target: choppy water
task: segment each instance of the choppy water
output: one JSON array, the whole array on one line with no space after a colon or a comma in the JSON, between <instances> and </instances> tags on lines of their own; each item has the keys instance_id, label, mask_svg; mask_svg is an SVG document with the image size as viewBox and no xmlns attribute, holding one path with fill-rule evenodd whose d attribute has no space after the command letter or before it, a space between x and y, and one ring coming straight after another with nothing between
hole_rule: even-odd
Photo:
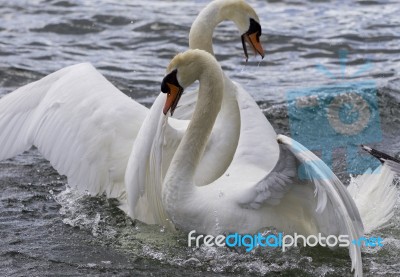
<instances>
[{"instance_id":1,"label":"choppy water","mask_svg":"<svg viewBox=\"0 0 400 277\"><path fill-rule=\"evenodd\" d=\"M113 201L80 195L65 189L66 179L58 175L36 150L32 149L20 156L0 163L0 272L2 276L74 276L78 275L97 276L157 275L178 276L248 275L297 276L350 276L350 260L345 249L334 251L321 248L295 248L283 254L277 250L258 250L250 254L215 248L189 249L186 245L186 235L172 234L157 226L148 226L133 222L120 212ZM253 57L245 64L239 36L232 23L223 23L215 32L214 45L217 57L230 77L239 82L253 95L278 132L290 134L287 112L286 92L295 89L369 80L377 83L380 118L383 138L376 146L392 154L400 154L400 50L398 42L400 37L400 5L395 1L322 1L249 1L259 14L263 28L263 43L266 49L266 58L262 61ZM207 1L180 1L52 0L12 1L0 0L0 96L67 65L89 61L115 85L124 92L145 105L150 105L159 91L159 85L169 60L177 53L186 49L190 24ZM398 206L391 226L373 234L385 238L386 245L382 248L366 250L363 255L364 269L367 276L400 276L400 214ZM344 157L335 160L334 166L344 182L348 181L348 175L343 169ZM348 54L344 72L338 55L338 50L346 50ZM315 68L319 64L325 66L337 79Z\"/></svg>"}]
</instances>

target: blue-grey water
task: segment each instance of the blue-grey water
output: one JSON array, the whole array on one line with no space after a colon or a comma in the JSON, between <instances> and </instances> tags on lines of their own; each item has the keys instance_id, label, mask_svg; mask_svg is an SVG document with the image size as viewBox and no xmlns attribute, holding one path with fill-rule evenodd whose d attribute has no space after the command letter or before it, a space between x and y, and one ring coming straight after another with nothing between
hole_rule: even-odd
<instances>
[{"instance_id":1,"label":"blue-grey water","mask_svg":"<svg viewBox=\"0 0 400 277\"><path fill-rule=\"evenodd\" d=\"M251 253L233 251L225 248L187 248L185 233L172 234L159 226L148 226L131 220L118 209L115 201L78 194L66 188L67 180L56 172L34 148L12 159L0 162L0 276L7 276L195 276L233 275L248 276L350 276L351 263L346 249L294 248L284 253L275 249L258 249ZM376 83L381 139L372 145L393 155L400 154L400 16L400 2L393 0L338 1L328 0L303 1L297 0L271 1L249 1L259 14L263 31L262 41L266 51L266 59L251 57L249 62L245 63L240 41L240 35L232 23L222 23L214 33L214 46L217 58L230 78L240 83L250 92L279 133L291 135L288 116L287 92L310 87L321 87L349 82L372 81ZM170 59L177 53L187 49L189 29L197 14L208 1L171 1L63 0L0 0L0 96L66 66L82 62L90 62L119 89L148 107L158 94L161 80ZM365 276L400 276L400 207L396 206L395 215L389 226L372 234L384 238L384 248L365 249L363 255ZM350 178L345 166L346 151L339 148L332 166L346 184Z\"/></svg>"}]
</instances>

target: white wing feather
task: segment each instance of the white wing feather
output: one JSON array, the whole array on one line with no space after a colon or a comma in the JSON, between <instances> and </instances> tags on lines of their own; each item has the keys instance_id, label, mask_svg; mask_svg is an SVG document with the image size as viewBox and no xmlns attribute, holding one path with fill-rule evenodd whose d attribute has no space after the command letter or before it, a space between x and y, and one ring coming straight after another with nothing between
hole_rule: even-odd
<instances>
[{"instance_id":1,"label":"white wing feather","mask_svg":"<svg viewBox=\"0 0 400 277\"><path fill-rule=\"evenodd\" d=\"M167 123L167 117L162 114L162 108L165 102L166 94L161 93L157 98L153 105L138 134L129 160L128 167L125 178L127 187L127 211L130 216L138 219L149 224L156 224L166 225L165 221L167 217L162 206L161 194L163 175L162 170L164 162L163 157L164 134Z\"/></svg>"},{"instance_id":2,"label":"white wing feather","mask_svg":"<svg viewBox=\"0 0 400 277\"><path fill-rule=\"evenodd\" d=\"M400 164L390 161L390 162L394 163L389 165L387 160L382 166L378 167L373 171L369 169L363 174L351 179L349 186L347 188L355 202L362 218L366 233L369 233L379 228L386 226L394 214L395 207L398 196L398 192L394 182L396 172L392 169Z\"/></svg>"},{"instance_id":3,"label":"white wing feather","mask_svg":"<svg viewBox=\"0 0 400 277\"><path fill-rule=\"evenodd\" d=\"M0 127L2 131L0 135L0 160L7 159L29 149L33 145L37 147L44 157L50 161L53 166L59 173L67 176L69 185L83 191L89 191L92 195L105 193L110 197L118 197L125 191L124 184L124 176L129 155L136 135L147 113L147 109L122 93L110 83L90 64L84 63L65 68L47 76L40 80L22 87L0 99Z\"/></svg>"},{"instance_id":4,"label":"white wing feather","mask_svg":"<svg viewBox=\"0 0 400 277\"><path fill-rule=\"evenodd\" d=\"M400 164L396 162L390 160L386 160L384 164L388 166L393 172L395 174L399 176L400 176Z\"/></svg>"},{"instance_id":5,"label":"white wing feather","mask_svg":"<svg viewBox=\"0 0 400 277\"><path fill-rule=\"evenodd\" d=\"M326 223L320 226L322 230L325 234L329 234L329 230L335 226L330 226L325 224L332 224L331 218L325 218L327 214L331 217L335 217L333 221L339 223L340 233L349 235L350 241L356 240L364 235L364 227L358 210L354 202L346 188L326 164L310 151L299 143L294 140L282 135L278 135L278 141L287 146L303 166L307 178L315 187L315 193L318 200L316 211L316 215L321 223ZM352 270L355 269L354 276L362 276L362 269L361 248L351 243L349 247L350 256L352 261Z\"/></svg>"},{"instance_id":6,"label":"white wing feather","mask_svg":"<svg viewBox=\"0 0 400 277\"><path fill-rule=\"evenodd\" d=\"M286 146L280 145L280 154L278 162L272 171L263 179L246 191L238 202L242 207L247 208L258 209L261 205L266 204L274 206L279 204L281 200L290 189L292 186L297 175L297 166L296 159L293 154L290 153Z\"/></svg>"},{"instance_id":7,"label":"white wing feather","mask_svg":"<svg viewBox=\"0 0 400 277\"><path fill-rule=\"evenodd\" d=\"M278 135L278 142L281 143L281 151L279 160L273 170L262 180L252 187L241 193L242 197L238 204L247 208L258 209L263 205L276 205L283 201L286 194L292 187L296 193L302 193L299 187L303 186L312 187L315 193L316 201L315 211L312 213L318 225L318 231L327 235L349 235L350 242L364 235L364 229L359 212L354 202L346 188L336 176L329 168L329 167L310 151L294 140L282 135ZM362 276L362 268L361 251L359 247L351 243L349 249L352 262L352 269L355 269L355 276ZM298 171L302 168L302 172Z\"/></svg>"}]
</instances>

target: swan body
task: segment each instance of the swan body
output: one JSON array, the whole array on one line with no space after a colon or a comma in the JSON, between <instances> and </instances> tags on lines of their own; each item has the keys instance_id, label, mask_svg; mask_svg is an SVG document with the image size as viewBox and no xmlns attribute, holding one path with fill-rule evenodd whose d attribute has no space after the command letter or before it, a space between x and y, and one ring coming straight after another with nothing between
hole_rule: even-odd
<instances>
[{"instance_id":1,"label":"swan body","mask_svg":"<svg viewBox=\"0 0 400 277\"><path fill-rule=\"evenodd\" d=\"M295 232L308 235L321 233L327 235L348 234L351 240L360 238L364 233L362 221L356 205L345 187L326 165L321 162L314 154L295 141L285 136L278 136L280 156L273 170L267 170L255 160L242 158L247 153L237 153L224 175L207 185L197 187L195 180L196 169L200 161L220 109L222 104L223 82L221 68L210 54L199 50L190 50L175 57L171 62L167 71L176 75L176 79L183 88L198 79L200 83L197 103L190 123L174 155L165 177L162 189L162 201L167 213L175 225L186 231L194 230L206 234L220 234L226 232L253 233L264 227L273 226L280 230L291 233ZM362 276L361 250L352 244L349 250L356 276ZM304 164L309 180L299 180L298 170L299 164Z\"/></svg>"}]
</instances>

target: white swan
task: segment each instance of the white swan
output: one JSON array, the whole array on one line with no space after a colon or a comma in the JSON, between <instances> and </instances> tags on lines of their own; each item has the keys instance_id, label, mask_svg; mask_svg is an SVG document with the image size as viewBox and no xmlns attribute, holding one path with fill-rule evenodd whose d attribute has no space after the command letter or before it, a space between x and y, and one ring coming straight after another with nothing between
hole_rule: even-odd
<instances>
[{"instance_id":1,"label":"white swan","mask_svg":"<svg viewBox=\"0 0 400 277\"><path fill-rule=\"evenodd\" d=\"M175 225L186 231L195 230L200 233L217 235L226 232L254 233L264 227L273 226L279 230L291 233L295 232L305 235L318 234L333 235L344 234L349 235L350 240L357 239L363 235L363 226L357 207L345 187L322 161L298 143L285 136L279 136L277 140L281 143L279 160L273 170L266 169L257 158L247 157L247 152L237 151L231 164L224 175L206 186L196 186L195 179L197 167L206 148L208 140L222 104L223 76L220 66L210 54L200 50L190 50L178 55L171 61L162 85L163 90L168 96L164 109L164 113L175 106L179 98L175 92L188 86L196 80L200 82L198 98L192 119L167 171L162 190L162 201L168 214ZM360 248L350 244L350 254L355 272L355 276L362 276L362 264ZM298 164L303 164L310 181L298 179Z\"/></svg>"},{"instance_id":2,"label":"white swan","mask_svg":"<svg viewBox=\"0 0 400 277\"><path fill-rule=\"evenodd\" d=\"M272 145L275 141L276 133L252 97L238 83L232 82L224 73L224 90L221 110L217 117L206 152L199 164L197 174L195 178L198 185L209 183L223 174L230 163L237 148L239 135L244 136L254 132L258 132L261 128L266 131L262 139L268 141ZM213 54L212 37L214 30L219 23L225 20L233 21L241 34L244 52L247 60L246 40L255 52L264 57L264 51L259 39L262 32L256 12L244 0L217 0L210 3L202 10L192 25L189 36L189 45L191 49L201 49ZM190 120L197 97L196 91L182 97L181 104L174 112L174 118ZM173 142L174 136L169 136L169 143L176 146L182 137L178 134ZM279 156L277 150L275 155L276 159L272 159L273 151L269 148L271 157L271 169ZM184 129L188 122L170 122L175 126L180 123L180 129ZM169 151L168 155L164 155L164 160L170 160L174 151ZM168 168L169 162L163 162L164 170ZM240 133L241 128L247 132Z\"/></svg>"},{"instance_id":3,"label":"white swan","mask_svg":"<svg viewBox=\"0 0 400 277\"><path fill-rule=\"evenodd\" d=\"M148 114L148 109L141 105L122 93L109 82L90 64L85 63L67 67L49 75L36 82L26 85L3 97L0 102L0 146L0 161L12 157L27 150L34 144L43 156L50 161L52 165L59 173L67 176L69 185L80 190L89 192L93 195L105 193L108 197L125 198L126 191L125 180L125 174L129 173L128 160L134 143L140 128ZM257 40L258 25L256 13L243 1L233 0L219 0L212 3L206 8L209 13L216 9L224 9L224 17L218 20L234 18L242 33L242 39L250 41L252 46L261 52L262 48ZM207 30L209 25L191 33L194 38L199 37L206 38L197 32ZM221 136L231 137L229 132L220 132ZM155 223L154 220L140 219L148 223ZM207 43L211 44L212 29ZM204 21L199 15L199 26ZM226 110L231 111L229 103ZM235 128L237 141L238 130ZM253 23L249 22L254 16Z\"/></svg>"},{"instance_id":4,"label":"white swan","mask_svg":"<svg viewBox=\"0 0 400 277\"><path fill-rule=\"evenodd\" d=\"M92 195L105 193L110 197L124 197L127 192L125 174L135 172L127 165L132 146L145 118L147 122L162 123L159 116L149 117L147 109L123 94L111 84L89 64L79 64L56 72L38 81L25 86L6 96L0 100L0 146L0 160L14 156L35 145L60 173L67 175L69 184L81 190L88 190ZM236 105L228 105L224 94L221 110L226 112L226 118L233 122L240 122L240 132L235 129L237 147L231 153L235 162L229 168L239 164L257 165L261 172L270 172L278 161L279 150L274 131L252 98L243 90L231 82L224 75L225 87L224 92L235 91L228 98ZM214 153L210 149L217 144L209 143L208 154L204 154L200 165L204 166L204 172L215 174L199 174L200 170L197 170L199 184L206 184L211 180L217 179L230 162L221 163L219 159L213 158ZM248 13L236 22L240 29L250 29L253 18L253 26L258 19L249 8ZM157 219L152 213L143 215L140 219L148 223L163 222L167 218L160 212ZM155 196L147 199L161 210L160 191L156 190L150 193L147 189L146 194ZM209 4L221 8L223 3L245 3L241 1L222 1ZM257 50L257 32L249 33L253 45ZM157 146L149 151L157 157L157 150L161 147L156 139L151 145ZM219 137L211 134L211 142L228 142ZM142 133L158 132L158 128L144 129ZM228 11L236 15L241 12L225 8L223 15ZM154 105L155 111L162 103L162 96ZM225 135L229 139L227 132L216 132L216 127L213 134ZM208 42L207 50L211 52L211 33ZM196 20L199 25L212 20L203 20ZM178 131L174 128L166 129L173 133ZM205 36L198 42L206 43ZM222 120L219 127L223 130L224 124ZM179 143L170 137L169 142ZM216 171L215 164L222 165ZM240 114L240 121L234 120ZM196 47L196 43L191 43L191 47ZM189 99L188 107L193 102ZM218 126L218 118L214 126ZM226 152L220 151L221 156ZM207 12L211 14L212 8Z\"/></svg>"},{"instance_id":5,"label":"white swan","mask_svg":"<svg viewBox=\"0 0 400 277\"><path fill-rule=\"evenodd\" d=\"M237 149L239 136L244 137L249 137L263 129L263 135L262 140L272 146L267 150L270 156L269 168L273 167L279 154L272 145L275 143L276 133L252 97L237 83L231 81L224 73L223 77L224 83L223 99L220 113L219 113L207 146L207 150L199 164L195 178L198 186L209 183L222 175L230 164ZM213 54L212 37L215 27L224 20L232 20L242 35L243 48L247 59L246 40L255 52L264 58L264 51L259 39L262 32L256 12L244 0L217 0L210 3L202 10L192 25L189 36L189 45L191 49L201 49ZM183 96L184 106L180 105L174 112L174 117L181 119L190 119L197 99L197 93L193 92L187 97ZM175 136L168 136L170 145L178 145L182 135ZM164 159L170 160L174 151L169 151L168 155L164 155ZM169 162L163 162L164 170L168 168ZM173 121L173 127L180 123Z\"/></svg>"},{"instance_id":6,"label":"white swan","mask_svg":"<svg viewBox=\"0 0 400 277\"><path fill-rule=\"evenodd\" d=\"M224 88L222 105L202 159L197 168L195 179L198 186L209 183L221 176L230 164L236 151L246 152L253 160L255 156L266 169L272 169L278 159L279 151L276 141L276 133L252 97L238 84L232 81L224 74ZM187 128L188 122L175 119L190 119L197 99L197 90L188 94L183 95L179 105L174 112L174 118L169 121L170 127L166 129L167 145L163 147L162 159L155 153L155 149L161 151L155 140L149 141L149 137L160 137L154 127L159 125L160 108L154 106L150 112L149 119L144 124L140 138L135 144L128 166L133 170L128 171L126 176L127 192L127 204L124 209L133 217L149 223L167 224L160 197L163 178L158 178L158 173L165 174L177 146L181 140L183 131ZM189 44L191 49L201 49L213 54L212 35L216 26L223 20L232 20L242 34L243 47L247 58L247 53L245 41L249 42L255 53L264 56L264 51L260 43L261 28L258 17L254 10L243 0L218 0L210 3L203 9L192 25L189 37ZM238 149L239 135L243 141ZM255 149L252 145L260 145L260 149ZM259 153L269 153L267 156ZM164 95L158 97L163 99Z\"/></svg>"},{"instance_id":7,"label":"white swan","mask_svg":"<svg viewBox=\"0 0 400 277\"><path fill-rule=\"evenodd\" d=\"M197 186L209 184L225 173L234 156L244 164L248 163L255 164L267 171L271 171L277 163L279 155L279 149L276 139L276 133L251 96L238 84L232 81L223 73L224 87L221 108L209 138L206 149L196 169L194 179ZM188 122L175 120L170 118L163 134L161 128L164 123L161 114L162 104L164 96L160 95L153 106L136 142L128 165L130 169L125 177L127 188L127 202L123 208L131 217L136 218L148 223L157 223L163 225L170 225L168 217L161 202L161 193L164 176L168 169L171 160L187 126ZM248 30L242 38L251 33L251 44L256 52L263 56L263 50L258 40L258 35L262 32L257 22L258 18L253 9L242 0L218 0L210 3L199 15L192 25L189 44L193 48L199 48L213 54L212 41L212 33L216 25L224 19L229 19L235 22L239 30ZM357 190L353 185L348 188L360 211L366 231L370 232L384 225L390 220L396 200L395 189L392 185L394 177L393 171L385 164L381 170L377 168L372 175L368 171L357 179ZM182 95L180 101L174 113L174 117L182 119L190 119L197 99L197 92ZM375 211L376 216L370 216L371 209Z\"/></svg>"}]
</instances>

